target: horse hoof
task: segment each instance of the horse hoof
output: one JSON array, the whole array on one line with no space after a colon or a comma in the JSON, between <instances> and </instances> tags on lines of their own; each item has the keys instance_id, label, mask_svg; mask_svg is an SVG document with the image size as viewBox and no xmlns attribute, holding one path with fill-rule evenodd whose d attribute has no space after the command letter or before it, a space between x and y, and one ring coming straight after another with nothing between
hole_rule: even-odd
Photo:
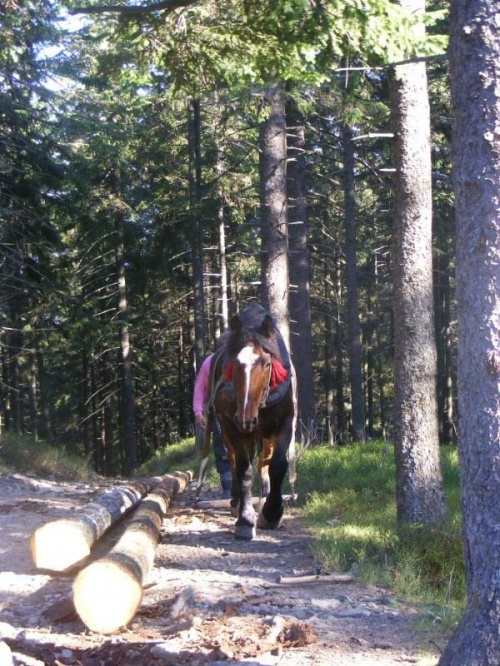
<instances>
[{"instance_id":1,"label":"horse hoof","mask_svg":"<svg viewBox=\"0 0 500 666\"><path fill-rule=\"evenodd\" d=\"M235 528L234 537L238 540L244 540L249 541L253 539L256 535L256 530L255 526L245 525L237 525Z\"/></svg>"},{"instance_id":2,"label":"horse hoof","mask_svg":"<svg viewBox=\"0 0 500 666\"><path fill-rule=\"evenodd\" d=\"M265 530L271 530L278 529L281 523L281 516L278 520L270 521L265 518L262 512L259 515L257 522L257 528Z\"/></svg>"}]
</instances>

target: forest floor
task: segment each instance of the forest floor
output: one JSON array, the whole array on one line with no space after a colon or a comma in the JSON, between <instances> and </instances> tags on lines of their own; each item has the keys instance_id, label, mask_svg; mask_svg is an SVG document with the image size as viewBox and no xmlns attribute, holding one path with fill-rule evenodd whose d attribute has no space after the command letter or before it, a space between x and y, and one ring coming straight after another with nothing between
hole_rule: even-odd
<instances>
[{"instance_id":1,"label":"forest floor","mask_svg":"<svg viewBox=\"0 0 500 666\"><path fill-rule=\"evenodd\" d=\"M444 641L430 624L427 609L397 599L385 589L353 583L278 583L279 575L290 576L316 573L310 536L300 520L300 509L288 508L281 528L274 532L259 532L251 543L234 540L228 501L211 501L195 507L192 490L178 496L163 524L162 540L157 549L155 565L138 614L128 627L108 637L89 631L77 617L71 600L72 577L37 571L29 558L29 536L39 525L64 515L90 500L112 483L91 484L40 479L18 474L0 477L0 664L104 666L182 664L248 665L315 666L401 666L407 664L433 666ZM120 527L110 531L98 548L103 553L119 536ZM206 492L203 500L215 499L217 494Z\"/></svg>"}]
</instances>

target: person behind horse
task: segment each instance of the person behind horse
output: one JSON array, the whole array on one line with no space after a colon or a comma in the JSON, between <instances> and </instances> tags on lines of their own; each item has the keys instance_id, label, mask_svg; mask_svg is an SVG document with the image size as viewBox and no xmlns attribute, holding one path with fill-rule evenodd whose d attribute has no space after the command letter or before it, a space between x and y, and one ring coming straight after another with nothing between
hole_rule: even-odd
<instances>
[{"instance_id":1,"label":"person behind horse","mask_svg":"<svg viewBox=\"0 0 500 666\"><path fill-rule=\"evenodd\" d=\"M195 416L195 421L198 431L197 435L202 441L207 423L207 414L208 404L210 397L210 368L212 359L215 354L211 354L204 360L196 378L193 396L193 409ZM219 475L222 489L222 498L231 498L231 489L232 475L228 456L222 438L220 425L214 414L212 426L212 438L216 468Z\"/></svg>"}]
</instances>

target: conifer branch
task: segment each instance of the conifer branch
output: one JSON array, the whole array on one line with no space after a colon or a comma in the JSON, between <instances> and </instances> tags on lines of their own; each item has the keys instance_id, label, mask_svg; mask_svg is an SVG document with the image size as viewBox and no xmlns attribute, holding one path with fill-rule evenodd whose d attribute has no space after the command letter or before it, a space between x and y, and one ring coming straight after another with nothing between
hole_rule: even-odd
<instances>
[{"instance_id":1,"label":"conifer branch","mask_svg":"<svg viewBox=\"0 0 500 666\"><path fill-rule=\"evenodd\" d=\"M117 13L130 16L138 16L159 11L171 12L179 8L183 8L198 2L200 0L161 0L161 1L146 5L136 5L132 6L122 5L99 5L87 7L77 7L70 10L70 14L90 14L113 13Z\"/></svg>"}]
</instances>

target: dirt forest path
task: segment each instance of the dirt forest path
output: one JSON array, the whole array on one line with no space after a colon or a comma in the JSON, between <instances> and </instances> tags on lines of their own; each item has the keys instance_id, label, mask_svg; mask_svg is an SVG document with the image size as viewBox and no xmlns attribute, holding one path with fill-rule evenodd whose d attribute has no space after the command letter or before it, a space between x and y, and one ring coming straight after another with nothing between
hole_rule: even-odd
<instances>
[{"instance_id":1,"label":"dirt forest path","mask_svg":"<svg viewBox=\"0 0 500 666\"><path fill-rule=\"evenodd\" d=\"M290 576L315 573L315 565L309 536L299 520L298 509L288 509L282 528L275 532L260 532L251 544L235 540L231 533L233 521L227 508L214 501L209 508L194 507L192 490L178 496L163 525L162 540L158 547L151 579L147 584L141 609L129 626L108 637L89 632L74 613L71 600L72 576L51 576L36 570L30 560L28 540L33 530L45 522L61 517L94 498L106 485L49 481L21 475L0 476L0 641L0 665L103 666L180 664L227 666L238 664L297 666L358 666L401 666L407 664L436 665L438 651L430 633L416 627L427 611L400 601L383 589L355 584L321 583L286 584L277 582L279 575ZM115 542L120 530L115 528L97 549L103 551Z\"/></svg>"}]
</instances>

